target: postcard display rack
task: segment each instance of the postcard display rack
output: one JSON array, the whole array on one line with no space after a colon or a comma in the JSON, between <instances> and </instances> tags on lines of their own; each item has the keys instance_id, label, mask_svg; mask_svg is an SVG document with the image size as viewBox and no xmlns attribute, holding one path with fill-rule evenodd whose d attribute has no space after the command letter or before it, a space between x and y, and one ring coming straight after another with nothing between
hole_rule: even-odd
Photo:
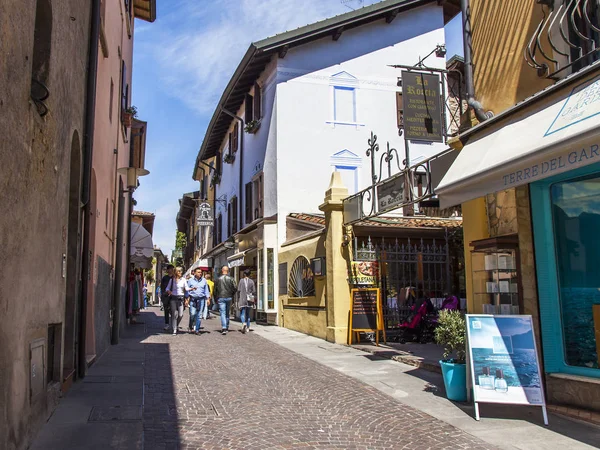
<instances>
[{"instance_id":1,"label":"postcard display rack","mask_svg":"<svg viewBox=\"0 0 600 450\"><path fill-rule=\"evenodd\" d=\"M472 247L473 289L476 304L481 304L483 314L502 315L519 315L522 311L519 254L517 236L503 236L499 237L470 242Z\"/></svg>"}]
</instances>

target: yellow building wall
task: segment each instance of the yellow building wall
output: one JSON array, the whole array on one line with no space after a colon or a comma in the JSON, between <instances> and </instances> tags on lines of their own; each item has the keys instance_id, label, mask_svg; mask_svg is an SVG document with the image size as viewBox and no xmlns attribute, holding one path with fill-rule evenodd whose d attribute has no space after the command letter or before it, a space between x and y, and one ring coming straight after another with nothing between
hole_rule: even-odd
<instances>
[{"instance_id":1,"label":"yellow building wall","mask_svg":"<svg viewBox=\"0 0 600 450\"><path fill-rule=\"evenodd\" d=\"M554 83L550 80L538 76L537 71L529 66L523 56L529 40L542 19L542 11L538 3L519 0L490 1L486 0L471 0L472 55L474 68L475 97L484 107L485 111L491 111L496 115L537 92ZM470 242L500 235L523 232L531 220L528 205L529 200L527 192L520 191L517 208L517 193L512 189L470 201L462 205L466 275L467 307L469 312L482 313L482 302L473 295L473 278ZM532 256L531 232L525 234L520 243L523 274L525 308L530 315L533 311L532 304L537 302Z\"/></svg>"},{"instance_id":2,"label":"yellow building wall","mask_svg":"<svg viewBox=\"0 0 600 450\"><path fill-rule=\"evenodd\" d=\"M293 330L324 339L326 339L327 331L326 292L326 277L314 277L316 295L311 297L297 298L291 298L287 295L280 295L279 324L284 327ZM279 263L287 263L288 272L287 277L289 281L289 273L295 260L302 255L310 262L311 258L325 257L324 234L304 240L288 246L283 247L279 254Z\"/></svg>"}]
</instances>

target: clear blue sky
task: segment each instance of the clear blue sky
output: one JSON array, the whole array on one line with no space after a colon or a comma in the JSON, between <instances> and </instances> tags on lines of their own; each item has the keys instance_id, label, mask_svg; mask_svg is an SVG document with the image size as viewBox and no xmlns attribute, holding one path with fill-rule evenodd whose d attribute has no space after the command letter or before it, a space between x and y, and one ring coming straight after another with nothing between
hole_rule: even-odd
<instances>
[{"instance_id":1,"label":"clear blue sky","mask_svg":"<svg viewBox=\"0 0 600 450\"><path fill-rule=\"evenodd\" d=\"M250 43L265 37L349 11L348 7L339 0L157 0L157 21L151 24L137 20L135 26L132 104L138 108L138 118L148 122L146 165L151 174L140 179L140 186L133 196L138 202L136 209L156 213L153 241L169 256L174 245L176 225L175 220L179 207L178 200L184 193L198 190L199 184L191 179L196 156L215 106L225 86ZM457 17L446 26L447 57L462 53L461 19ZM346 2L353 8L361 6L359 0ZM364 0L363 7L377 2Z\"/></svg>"}]
</instances>

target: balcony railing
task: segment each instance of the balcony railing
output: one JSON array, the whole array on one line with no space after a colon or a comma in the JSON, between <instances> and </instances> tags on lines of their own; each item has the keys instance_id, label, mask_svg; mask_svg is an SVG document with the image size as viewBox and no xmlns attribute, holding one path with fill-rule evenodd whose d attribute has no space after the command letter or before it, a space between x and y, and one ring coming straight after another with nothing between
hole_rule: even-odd
<instances>
[{"instance_id":1,"label":"balcony railing","mask_svg":"<svg viewBox=\"0 0 600 450\"><path fill-rule=\"evenodd\" d=\"M530 66L538 71L538 76L554 79L558 79L577 71L589 65L598 59L600 48L600 0L536 0L542 11L543 16L525 50L525 59Z\"/></svg>"}]
</instances>

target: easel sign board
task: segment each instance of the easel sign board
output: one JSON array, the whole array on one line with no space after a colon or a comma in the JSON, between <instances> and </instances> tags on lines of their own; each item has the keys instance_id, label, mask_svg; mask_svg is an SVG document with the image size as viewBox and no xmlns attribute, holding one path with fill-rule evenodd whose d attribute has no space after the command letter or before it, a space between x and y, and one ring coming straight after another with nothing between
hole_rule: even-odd
<instances>
[{"instance_id":1,"label":"easel sign board","mask_svg":"<svg viewBox=\"0 0 600 450\"><path fill-rule=\"evenodd\" d=\"M475 406L476 419L479 420L478 403L495 403L539 406L543 407L544 423L548 424L545 400L538 354L534 337L532 317L528 315L467 315L468 354Z\"/></svg>"},{"instance_id":2,"label":"easel sign board","mask_svg":"<svg viewBox=\"0 0 600 450\"><path fill-rule=\"evenodd\" d=\"M383 331L383 319L379 299L380 289L376 288L367 288L363 289L351 289L350 320L349 328L350 334L350 343L352 343L352 337L354 332L376 332L377 345L378 345L379 331Z\"/></svg>"}]
</instances>

